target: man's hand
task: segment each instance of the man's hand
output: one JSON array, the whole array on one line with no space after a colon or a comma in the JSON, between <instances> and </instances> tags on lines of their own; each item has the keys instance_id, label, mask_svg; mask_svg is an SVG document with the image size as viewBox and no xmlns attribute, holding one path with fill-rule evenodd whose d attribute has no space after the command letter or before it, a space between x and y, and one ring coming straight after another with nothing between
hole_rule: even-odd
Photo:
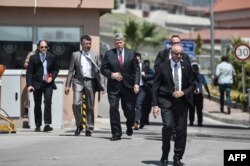
<instances>
[{"instance_id":1,"label":"man's hand","mask_svg":"<svg viewBox=\"0 0 250 166\"><path fill-rule=\"evenodd\" d=\"M70 87L65 87L65 94L68 95L70 90Z\"/></svg>"},{"instance_id":2,"label":"man's hand","mask_svg":"<svg viewBox=\"0 0 250 166\"><path fill-rule=\"evenodd\" d=\"M143 77L145 77L145 72L143 70L141 73L142 78Z\"/></svg>"},{"instance_id":3,"label":"man's hand","mask_svg":"<svg viewBox=\"0 0 250 166\"><path fill-rule=\"evenodd\" d=\"M34 90L35 89L31 86L28 86L27 90L29 91L27 92L33 92Z\"/></svg>"},{"instance_id":4,"label":"man's hand","mask_svg":"<svg viewBox=\"0 0 250 166\"><path fill-rule=\"evenodd\" d=\"M134 91L136 95L139 91L139 85L135 84L134 87Z\"/></svg>"},{"instance_id":5,"label":"man's hand","mask_svg":"<svg viewBox=\"0 0 250 166\"><path fill-rule=\"evenodd\" d=\"M122 73L116 72L114 73L112 73L111 76L112 78L118 81L121 81L123 78L121 74Z\"/></svg>"},{"instance_id":6,"label":"man's hand","mask_svg":"<svg viewBox=\"0 0 250 166\"><path fill-rule=\"evenodd\" d=\"M47 79L47 83L51 83L52 81L52 77L48 77Z\"/></svg>"},{"instance_id":7,"label":"man's hand","mask_svg":"<svg viewBox=\"0 0 250 166\"><path fill-rule=\"evenodd\" d=\"M182 91L174 91L172 95L174 98L179 98L183 96L184 96L184 92Z\"/></svg>"},{"instance_id":8,"label":"man's hand","mask_svg":"<svg viewBox=\"0 0 250 166\"><path fill-rule=\"evenodd\" d=\"M159 107L157 106L153 106L153 114L154 118L158 118L156 117L159 116Z\"/></svg>"},{"instance_id":9,"label":"man's hand","mask_svg":"<svg viewBox=\"0 0 250 166\"><path fill-rule=\"evenodd\" d=\"M207 96L210 101L211 99L211 97L209 92Z\"/></svg>"}]
</instances>

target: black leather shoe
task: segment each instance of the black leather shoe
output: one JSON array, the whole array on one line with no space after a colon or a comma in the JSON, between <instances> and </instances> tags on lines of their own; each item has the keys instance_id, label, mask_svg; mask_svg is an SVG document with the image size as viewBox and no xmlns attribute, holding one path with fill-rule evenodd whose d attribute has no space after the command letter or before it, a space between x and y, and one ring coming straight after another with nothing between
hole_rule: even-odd
<instances>
[{"instance_id":1,"label":"black leather shoe","mask_svg":"<svg viewBox=\"0 0 250 166\"><path fill-rule=\"evenodd\" d=\"M35 132L41 132L40 126L35 128Z\"/></svg>"},{"instance_id":2,"label":"black leather shoe","mask_svg":"<svg viewBox=\"0 0 250 166\"><path fill-rule=\"evenodd\" d=\"M111 136L113 137L109 140L112 141L116 141L121 140L121 137L119 136Z\"/></svg>"},{"instance_id":3,"label":"black leather shoe","mask_svg":"<svg viewBox=\"0 0 250 166\"><path fill-rule=\"evenodd\" d=\"M174 160L173 166L184 166L184 164L179 160Z\"/></svg>"},{"instance_id":4,"label":"black leather shoe","mask_svg":"<svg viewBox=\"0 0 250 166\"><path fill-rule=\"evenodd\" d=\"M81 135L80 134L83 128L81 124L80 126L77 127L75 131L75 136Z\"/></svg>"},{"instance_id":5,"label":"black leather shoe","mask_svg":"<svg viewBox=\"0 0 250 166\"><path fill-rule=\"evenodd\" d=\"M92 134L93 133L89 130L86 130L85 133L85 135L90 137Z\"/></svg>"},{"instance_id":6,"label":"black leather shoe","mask_svg":"<svg viewBox=\"0 0 250 166\"><path fill-rule=\"evenodd\" d=\"M161 160L161 162L162 166L168 166L168 160Z\"/></svg>"},{"instance_id":7,"label":"black leather shoe","mask_svg":"<svg viewBox=\"0 0 250 166\"><path fill-rule=\"evenodd\" d=\"M203 127L203 124L202 123L198 123L198 127Z\"/></svg>"},{"instance_id":8,"label":"black leather shoe","mask_svg":"<svg viewBox=\"0 0 250 166\"><path fill-rule=\"evenodd\" d=\"M144 124L142 122L139 127L139 129L143 129L144 128Z\"/></svg>"},{"instance_id":9,"label":"black leather shoe","mask_svg":"<svg viewBox=\"0 0 250 166\"><path fill-rule=\"evenodd\" d=\"M54 128L50 127L50 125L45 125L45 126L43 131L46 132L54 130L52 129Z\"/></svg>"},{"instance_id":10,"label":"black leather shoe","mask_svg":"<svg viewBox=\"0 0 250 166\"><path fill-rule=\"evenodd\" d=\"M132 136L133 135L133 131L132 127L130 128L128 128L126 132L126 133L128 136Z\"/></svg>"}]
</instances>

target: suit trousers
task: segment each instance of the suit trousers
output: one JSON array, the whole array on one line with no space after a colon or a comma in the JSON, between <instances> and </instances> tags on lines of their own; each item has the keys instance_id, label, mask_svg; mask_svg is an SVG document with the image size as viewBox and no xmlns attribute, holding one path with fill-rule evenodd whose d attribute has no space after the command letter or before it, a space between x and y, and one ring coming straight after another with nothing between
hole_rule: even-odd
<instances>
[{"instance_id":1,"label":"suit trousers","mask_svg":"<svg viewBox=\"0 0 250 166\"><path fill-rule=\"evenodd\" d=\"M47 124L51 124L52 120L51 115L51 111L52 97L53 89L51 85L46 83L44 81L39 89L35 89L33 93L35 105L34 109L35 121L36 126L38 127L42 125L42 112L41 108L42 100L42 94L44 94L44 123Z\"/></svg>"},{"instance_id":2,"label":"suit trousers","mask_svg":"<svg viewBox=\"0 0 250 166\"><path fill-rule=\"evenodd\" d=\"M142 114L143 113L141 112L145 110L142 110L142 107L143 102L146 95L146 92L144 86L140 86L140 89L137 95L136 96L135 114L135 120L136 122L140 122Z\"/></svg>"},{"instance_id":3,"label":"suit trousers","mask_svg":"<svg viewBox=\"0 0 250 166\"><path fill-rule=\"evenodd\" d=\"M189 112L189 118L190 124L193 124L195 117L195 109L197 112L197 116L198 124L202 124L203 120L203 112L202 114L203 106L203 94L201 93L197 94L193 94L193 105L194 106L190 107Z\"/></svg>"},{"instance_id":4,"label":"suit trousers","mask_svg":"<svg viewBox=\"0 0 250 166\"><path fill-rule=\"evenodd\" d=\"M181 160L184 153L186 144L187 128L187 119L188 105L186 100L183 97L179 99L173 99L172 102L172 106L166 107L162 107L161 110L161 114L163 123L162 134L162 144L163 142L162 149L163 152L162 157L166 159L167 159L170 151L170 143L173 127L174 126L175 126L176 132L176 137L174 147L174 159L177 160Z\"/></svg>"},{"instance_id":5,"label":"suit trousers","mask_svg":"<svg viewBox=\"0 0 250 166\"><path fill-rule=\"evenodd\" d=\"M113 136L122 136L122 131L120 122L119 105L119 101L121 98L121 103L123 112L125 117L126 117L126 124L127 128L132 128L135 118L135 102L136 96L133 90L127 88L122 84L118 93L108 93L108 98L110 106L110 111L109 109L110 114L110 118L111 130Z\"/></svg>"},{"instance_id":6,"label":"suit trousers","mask_svg":"<svg viewBox=\"0 0 250 166\"><path fill-rule=\"evenodd\" d=\"M73 104L72 106L75 119L76 123L76 127L77 126L83 125L82 108L83 100L83 94L85 94L86 98L86 120L87 120L86 124L87 128L93 130L94 126L94 99L95 89L94 91L96 80L94 79L87 79L85 80L84 81L84 89L81 91L74 91L73 96Z\"/></svg>"}]
</instances>

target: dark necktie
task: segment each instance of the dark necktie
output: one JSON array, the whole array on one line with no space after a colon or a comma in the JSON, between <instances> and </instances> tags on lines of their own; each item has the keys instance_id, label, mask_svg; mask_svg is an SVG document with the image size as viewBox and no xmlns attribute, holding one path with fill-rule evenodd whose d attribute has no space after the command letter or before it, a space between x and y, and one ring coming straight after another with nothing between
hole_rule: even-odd
<instances>
[{"instance_id":1,"label":"dark necktie","mask_svg":"<svg viewBox=\"0 0 250 166\"><path fill-rule=\"evenodd\" d=\"M179 84L178 71L178 65L179 64L175 63L174 68L174 78L175 90L178 91L179 89Z\"/></svg>"},{"instance_id":2,"label":"dark necktie","mask_svg":"<svg viewBox=\"0 0 250 166\"><path fill-rule=\"evenodd\" d=\"M120 64L120 67L123 68L123 64L122 51L119 51L118 59Z\"/></svg>"}]
</instances>

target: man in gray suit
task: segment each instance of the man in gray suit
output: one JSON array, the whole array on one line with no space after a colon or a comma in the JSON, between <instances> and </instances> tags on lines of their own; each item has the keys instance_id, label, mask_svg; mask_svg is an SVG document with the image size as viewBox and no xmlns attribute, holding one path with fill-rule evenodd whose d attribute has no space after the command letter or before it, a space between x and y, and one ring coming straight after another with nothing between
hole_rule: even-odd
<instances>
[{"instance_id":1,"label":"man in gray suit","mask_svg":"<svg viewBox=\"0 0 250 166\"><path fill-rule=\"evenodd\" d=\"M94 128L94 106L95 92L99 91L99 92L104 90L103 86L101 83L101 79L98 64L100 63L98 55L90 50L92 41L90 35L85 35L81 37L81 42L82 50L74 52L71 57L65 88L65 94L68 95L70 90L71 84L73 81L73 104L72 106L76 124L75 136L78 136L81 132L83 128L82 108L83 98L83 94L87 95L86 96L86 108L87 106L86 117L87 121L86 125L85 136L91 136Z\"/></svg>"}]
</instances>

